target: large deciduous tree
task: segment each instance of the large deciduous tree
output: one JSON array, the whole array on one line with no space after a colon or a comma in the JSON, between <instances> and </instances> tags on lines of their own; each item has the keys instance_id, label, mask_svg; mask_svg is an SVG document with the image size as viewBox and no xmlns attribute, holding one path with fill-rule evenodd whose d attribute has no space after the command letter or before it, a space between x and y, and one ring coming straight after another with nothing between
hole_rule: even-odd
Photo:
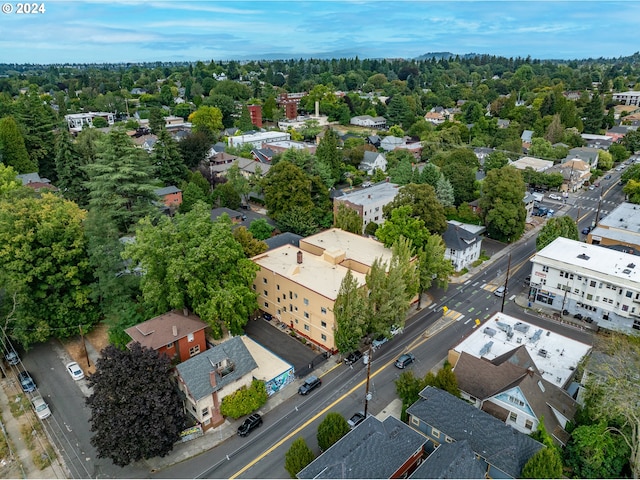
<instances>
[{"instance_id":1,"label":"large deciduous tree","mask_svg":"<svg viewBox=\"0 0 640 480\"><path fill-rule=\"evenodd\" d=\"M205 133L209 138L213 138L217 132L223 128L222 117L222 113L219 108L204 105L200 107L194 112L189 115L188 120L192 123L195 132Z\"/></svg>"},{"instance_id":2,"label":"large deciduous tree","mask_svg":"<svg viewBox=\"0 0 640 480\"><path fill-rule=\"evenodd\" d=\"M318 427L317 438L319 448L323 451L325 451L339 440L350 431L350 427L344 417L340 414L336 412L329 412Z\"/></svg>"},{"instance_id":3,"label":"large deciduous tree","mask_svg":"<svg viewBox=\"0 0 640 480\"><path fill-rule=\"evenodd\" d=\"M265 198L265 202L269 215L277 221L279 216L283 214L288 210L295 206L305 209L312 210L314 207L310 194L311 188L311 181L301 168L287 161L280 161L269 170L262 183Z\"/></svg>"},{"instance_id":4,"label":"large deciduous tree","mask_svg":"<svg viewBox=\"0 0 640 480\"><path fill-rule=\"evenodd\" d=\"M383 207L383 212L386 219L390 218L393 210L398 207L407 205L411 207L411 216L421 219L429 232L440 234L446 230L447 226L443 205L437 199L435 188L428 184L417 184L413 183L401 187L393 201Z\"/></svg>"},{"instance_id":5,"label":"large deciduous tree","mask_svg":"<svg viewBox=\"0 0 640 480\"><path fill-rule=\"evenodd\" d=\"M451 163L447 163L442 167L441 171L444 176L450 183L454 190L455 204L457 206L465 202L473 201L475 197L475 173L473 169L463 164Z\"/></svg>"},{"instance_id":6,"label":"large deciduous tree","mask_svg":"<svg viewBox=\"0 0 640 480\"><path fill-rule=\"evenodd\" d=\"M314 459L313 453L306 443L304 438L300 437L293 441L289 449L285 455L285 468L291 477L293 479L297 478L297 474L312 462Z\"/></svg>"},{"instance_id":7,"label":"large deciduous tree","mask_svg":"<svg viewBox=\"0 0 640 480\"><path fill-rule=\"evenodd\" d=\"M390 247L402 236L409 239L413 248L419 249L423 246L429 235L429 232L426 228L422 219L412 216L412 207L409 205L403 205L391 210L389 217L382 226L376 230L376 235L379 240L384 243L386 247Z\"/></svg>"},{"instance_id":8,"label":"large deciduous tree","mask_svg":"<svg viewBox=\"0 0 640 480\"><path fill-rule=\"evenodd\" d=\"M127 232L132 225L145 216L157 214L159 210L151 203L158 199L154 192L156 188L153 184L154 170L147 153L135 147L124 131L117 129L110 132L102 144L95 163L86 166L89 177L87 184L89 191L89 202L90 208L99 210L103 215L107 215L113 219L120 232Z\"/></svg>"},{"instance_id":9,"label":"large deciduous tree","mask_svg":"<svg viewBox=\"0 0 640 480\"><path fill-rule=\"evenodd\" d=\"M571 439L565 449L565 463L572 468L576 478L622 478L624 469L628 462L630 450L623 437L614 431L610 430L606 422L602 421L589 425L580 425L571 432Z\"/></svg>"},{"instance_id":10,"label":"large deciduous tree","mask_svg":"<svg viewBox=\"0 0 640 480\"><path fill-rule=\"evenodd\" d=\"M508 165L499 169L495 169L489 172L484 180L481 197L479 202L488 232L492 238L503 241L516 241L524 231L526 216L526 211L523 201L525 190L525 184L519 171Z\"/></svg>"},{"instance_id":11,"label":"large deciduous tree","mask_svg":"<svg viewBox=\"0 0 640 480\"><path fill-rule=\"evenodd\" d=\"M363 218L353 209L349 208L342 203L339 203L336 210L334 222L334 226L348 232L361 235L363 230Z\"/></svg>"},{"instance_id":12,"label":"large deciduous tree","mask_svg":"<svg viewBox=\"0 0 640 480\"><path fill-rule=\"evenodd\" d=\"M51 337L63 338L77 334L79 325L90 326L98 321L98 310L91 298L91 274L83 229L85 214L76 204L46 192L39 198L28 196L17 198L11 194L0 199L0 284L9 295L16 295L17 307L14 315L7 328L10 335L25 346L46 340Z\"/></svg>"},{"instance_id":13,"label":"large deciduous tree","mask_svg":"<svg viewBox=\"0 0 640 480\"><path fill-rule=\"evenodd\" d=\"M565 216L550 218L540 231L536 239L536 247L539 251L554 241L557 237L562 237L578 241L580 239L576 222L570 217L565 215Z\"/></svg>"},{"instance_id":14,"label":"large deciduous tree","mask_svg":"<svg viewBox=\"0 0 640 480\"><path fill-rule=\"evenodd\" d=\"M128 349L122 351L112 346L105 347L96 365L98 370L87 379L94 392L86 401L91 410L90 424L93 435L91 442L96 449L100 458L110 458L114 464L123 467L133 462L158 456L164 456L172 450L185 426L185 414L179 392L172 378L172 366L169 358L136 342Z\"/></svg>"},{"instance_id":15,"label":"large deciduous tree","mask_svg":"<svg viewBox=\"0 0 640 480\"><path fill-rule=\"evenodd\" d=\"M441 288L447 288L450 275L454 274L454 269L450 261L444 257L446 246L441 236L437 235L430 235L427 239L422 248L417 251L419 286L419 307L422 294L430 288L434 282Z\"/></svg>"},{"instance_id":16,"label":"large deciduous tree","mask_svg":"<svg viewBox=\"0 0 640 480\"><path fill-rule=\"evenodd\" d=\"M157 315L175 308L189 308L199 315L210 326L215 337L221 338L223 325L233 335L241 334L250 314L257 309L256 293L251 288L258 267L246 257L242 247L234 238L231 229L231 220L225 215L213 223L210 218L210 210L207 204L197 203L189 213L176 215L173 219L164 217L154 226L148 218L142 221L137 231L136 241L125 248L124 257L138 264L145 272L141 284L144 302L150 315Z\"/></svg>"}]
</instances>

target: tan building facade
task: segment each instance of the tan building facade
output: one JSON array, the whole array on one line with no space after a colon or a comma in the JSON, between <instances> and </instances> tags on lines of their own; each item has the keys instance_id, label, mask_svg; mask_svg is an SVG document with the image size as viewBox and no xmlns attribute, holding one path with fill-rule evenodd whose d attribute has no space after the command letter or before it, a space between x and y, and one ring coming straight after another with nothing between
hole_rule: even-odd
<instances>
[{"instance_id":1,"label":"tan building facade","mask_svg":"<svg viewBox=\"0 0 640 480\"><path fill-rule=\"evenodd\" d=\"M259 267L253 287L258 295L258 303L260 308L286 324L300 335L327 351L335 351L334 328L335 324L334 305L342 282L349 269L360 285L365 285L365 277L376 257L389 264L392 256L391 251L378 241L334 228L300 240L299 248L288 244L252 258Z\"/></svg>"}]
</instances>

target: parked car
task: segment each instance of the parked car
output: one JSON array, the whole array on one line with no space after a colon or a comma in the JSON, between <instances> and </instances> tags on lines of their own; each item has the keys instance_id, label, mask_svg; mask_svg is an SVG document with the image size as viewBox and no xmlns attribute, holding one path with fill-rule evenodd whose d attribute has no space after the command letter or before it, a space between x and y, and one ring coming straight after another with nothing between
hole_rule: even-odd
<instances>
[{"instance_id":1,"label":"parked car","mask_svg":"<svg viewBox=\"0 0 640 480\"><path fill-rule=\"evenodd\" d=\"M9 365L14 366L12 365L17 365L20 361L20 359L18 355L15 351L11 350L5 354L5 359Z\"/></svg>"},{"instance_id":2,"label":"parked car","mask_svg":"<svg viewBox=\"0 0 640 480\"><path fill-rule=\"evenodd\" d=\"M40 419L45 419L47 418L52 414L48 405L41 396L37 396L32 399L32 404L35 411L37 415Z\"/></svg>"},{"instance_id":3,"label":"parked car","mask_svg":"<svg viewBox=\"0 0 640 480\"><path fill-rule=\"evenodd\" d=\"M390 332L392 336L395 336L399 334L403 333L403 327L396 325L392 325Z\"/></svg>"},{"instance_id":4,"label":"parked car","mask_svg":"<svg viewBox=\"0 0 640 480\"><path fill-rule=\"evenodd\" d=\"M299 388L298 393L301 395L306 395L314 389L320 386L322 382L318 377L314 376L309 376Z\"/></svg>"},{"instance_id":5,"label":"parked car","mask_svg":"<svg viewBox=\"0 0 640 480\"><path fill-rule=\"evenodd\" d=\"M358 361L362 357L362 353L360 351L356 350L348 355L344 358L344 363L347 365L351 365Z\"/></svg>"},{"instance_id":6,"label":"parked car","mask_svg":"<svg viewBox=\"0 0 640 480\"><path fill-rule=\"evenodd\" d=\"M256 413L257 414L252 414L244 420L244 422L238 427L237 432L239 436L243 437L248 435L253 429L257 428L262 425L262 419L260 415Z\"/></svg>"},{"instance_id":7,"label":"parked car","mask_svg":"<svg viewBox=\"0 0 640 480\"><path fill-rule=\"evenodd\" d=\"M562 200L562 197L560 195L552 193L548 196L550 199L557 200Z\"/></svg>"},{"instance_id":8,"label":"parked car","mask_svg":"<svg viewBox=\"0 0 640 480\"><path fill-rule=\"evenodd\" d=\"M34 381L30 375L27 371L23 371L18 374L18 379L20 383L21 387L25 393L30 393L36 390L36 385Z\"/></svg>"},{"instance_id":9,"label":"parked car","mask_svg":"<svg viewBox=\"0 0 640 480\"><path fill-rule=\"evenodd\" d=\"M504 285L500 285L494 292L494 295L498 297L503 297L506 293L507 291Z\"/></svg>"},{"instance_id":10,"label":"parked car","mask_svg":"<svg viewBox=\"0 0 640 480\"><path fill-rule=\"evenodd\" d=\"M400 369L404 369L407 366L414 362L415 358L413 354L411 353L405 353L398 358L395 363L395 366Z\"/></svg>"},{"instance_id":11,"label":"parked car","mask_svg":"<svg viewBox=\"0 0 640 480\"><path fill-rule=\"evenodd\" d=\"M263 318L267 321L271 321L273 317L272 316L271 314L265 312L262 316L263 316Z\"/></svg>"},{"instance_id":12,"label":"parked car","mask_svg":"<svg viewBox=\"0 0 640 480\"><path fill-rule=\"evenodd\" d=\"M607 174L604 178L606 180L610 179L611 178L611 174Z\"/></svg>"},{"instance_id":13,"label":"parked car","mask_svg":"<svg viewBox=\"0 0 640 480\"><path fill-rule=\"evenodd\" d=\"M582 229L582 234L586 235L590 233L591 229L590 227L586 227Z\"/></svg>"},{"instance_id":14,"label":"parked car","mask_svg":"<svg viewBox=\"0 0 640 480\"><path fill-rule=\"evenodd\" d=\"M379 348L389 340L385 335L380 335L377 337L372 342L372 347L375 349Z\"/></svg>"},{"instance_id":15,"label":"parked car","mask_svg":"<svg viewBox=\"0 0 640 480\"><path fill-rule=\"evenodd\" d=\"M84 374L81 368L78 364L77 362L71 362L66 365L66 368L70 375L75 381L80 380L84 378Z\"/></svg>"},{"instance_id":16,"label":"parked car","mask_svg":"<svg viewBox=\"0 0 640 480\"><path fill-rule=\"evenodd\" d=\"M351 429L355 428L356 426L365 420L365 417L364 412L361 411L356 413L347 421Z\"/></svg>"},{"instance_id":17,"label":"parked car","mask_svg":"<svg viewBox=\"0 0 640 480\"><path fill-rule=\"evenodd\" d=\"M583 318L582 314L578 313L575 313L573 317L580 320Z\"/></svg>"},{"instance_id":18,"label":"parked car","mask_svg":"<svg viewBox=\"0 0 640 480\"><path fill-rule=\"evenodd\" d=\"M366 181L362 183L362 187L365 188L371 187L372 186L372 182L368 181Z\"/></svg>"}]
</instances>

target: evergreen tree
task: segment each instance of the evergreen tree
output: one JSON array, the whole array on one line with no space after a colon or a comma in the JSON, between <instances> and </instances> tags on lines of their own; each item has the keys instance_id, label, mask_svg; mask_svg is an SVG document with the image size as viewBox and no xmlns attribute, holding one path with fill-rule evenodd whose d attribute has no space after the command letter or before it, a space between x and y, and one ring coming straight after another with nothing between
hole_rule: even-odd
<instances>
[{"instance_id":1,"label":"evergreen tree","mask_svg":"<svg viewBox=\"0 0 640 480\"><path fill-rule=\"evenodd\" d=\"M151 155L151 161L156 166L158 177L162 180L165 185L177 185L187 177L188 170L184 164L176 142L164 128L161 129Z\"/></svg>"},{"instance_id":2,"label":"evergreen tree","mask_svg":"<svg viewBox=\"0 0 640 480\"><path fill-rule=\"evenodd\" d=\"M101 146L96 162L85 167L89 175L87 186L89 190L89 202L90 208L99 210L113 219L120 232L125 232L140 219L148 215L157 215L158 211L152 202L156 201L157 197L154 192L156 187L151 183L154 177L154 169L147 154L133 145L125 132L119 129L115 129L110 132Z\"/></svg>"},{"instance_id":3,"label":"evergreen tree","mask_svg":"<svg viewBox=\"0 0 640 480\"><path fill-rule=\"evenodd\" d=\"M446 208L454 206L455 200L455 196L453 188L450 182L445 177L441 176L438 181L436 187L436 196L441 205Z\"/></svg>"},{"instance_id":4,"label":"evergreen tree","mask_svg":"<svg viewBox=\"0 0 640 480\"><path fill-rule=\"evenodd\" d=\"M602 128L604 117L604 107L600 95L595 91L591 99L591 100L584 110L584 133L598 134Z\"/></svg>"},{"instance_id":5,"label":"evergreen tree","mask_svg":"<svg viewBox=\"0 0 640 480\"><path fill-rule=\"evenodd\" d=\"M332 178L335 180L339 179L341 174L342 154L340 150L338 150L338 134L332 129L327 129L316 150L316 156L319 162L326 164L330 167Z\"/></svg>"},{"instance_id":6,"label":"evergreen tree","mask_svg":"<svg viewBox=\"0 0 640 480\"><path fill-rule=\"evenodd\" d=\"M297 478L297 474L312 462L314 459L313 453L306 443L304 438L300 437L292 442L291 446L285 455L285 468L290 475L292 479Z\"/></svg>"},{"instance_id":7,"label":"evergreen tree","mask_svg":"<svg viewBox=\"0 0 640 480\"><path fill-rule=\"evenodd\" d=\"M335 215L334 222L334 226L348 232L360 235L362 234L363 226L363 220L357 212L342 203L339 203Z\"/></svg>"},{"instance_id":8,"label":"evergreen tree","mask_svg":"<svg viewBox=\"0 0 640 480\"><path fill-rule=\"evenodd\" d=\"M19 174L38 172L38 167L37 163L31 160L27 151L23 137L18 126L13 118L9 116L0 119L0 159L5 165L13 167Z\"/></svg>"},{"instance_id":9,"label":"evergreen tree","mask_svg":"<svg viewBox=\"0 0 640 480\"><path fill-rule=\"evenodd\" d=\"M323 452L328 449L350 431L350 427L345 419L341 414L334 412L329 412L319 425L317 435L318 445Z\"/></svg>"},{"instance_id":10,"label":"evergreen tree","mask_svg":"<svg viewBox=\"0 0 640 480\"><path fill-rule=\"evenodd\" d=\"M239 130L244 131L249 131L254 129L255 127L252 122L250 114L247 106L243 104L241 112L241 116L236 120L235 125Z\"/></svg>"},{"instance_id":11,"label":"evergreen tree","mask_svg":"<svg viewBox=\"0 0 640 480\"><path fill-rule=\"evenodd\" d=\"M336 347L340 353L344 354L354 350L358 347L360 340L363 335L363 325L365 318L365 303L366 301L363 290L353 272L349 269L342 281L338 295L334 304L334 313L336 328L334 334L334 340Z\"/></svg>"},{"instance_id":12,"label":"evergreen tree","mask_svg":"<svg viewBox=\"0 0 640 480\"><path fill-rule=\"evenodd\" d=\"M58 175L57 186L64 197L75 202L81 206L86 206L88 202L88 191L86 185L88 178L87 172L83 167L83 159L77 151L67 130L63 129L58 134L56 145L55 158L55 164Z\"/></svg>"}]
</instances>

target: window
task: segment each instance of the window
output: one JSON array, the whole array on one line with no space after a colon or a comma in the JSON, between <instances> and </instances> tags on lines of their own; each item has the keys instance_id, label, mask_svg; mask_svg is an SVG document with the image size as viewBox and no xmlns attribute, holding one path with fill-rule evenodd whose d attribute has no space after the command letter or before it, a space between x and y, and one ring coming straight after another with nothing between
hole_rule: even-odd
<instances>
[{"instance_id":1,"label":"window","mask_svg":"<svg viewBox=\"0 0 640 480\"><path fill-rule=\"evenodd\" d=\"M309 305L309 300L306 298L304 298L303 301L304 305Z\"/></svg>"},{"instance_id":2,"label":"window","mask_svg":"<svg viewBox=\"0 0 640 480\"><path fill-rule=\"evenodd\" d=\"M453 439L450 437L445 435L445 442L448 443L453 443Z\"/></svg>"},{"instance_id":3,"label":"window","mask_svg":"<svg viewBox=\"0 0 640 480\"><path fill-rule=\"evenodd\" d=\"M326 342L327 338L325 334L321 334L321 338L324 342L325 340Z\"/></svg>"},{"instance_id":4,"label":"window","mask_svg":"<svg viewBox=\"0 0 640 480\"><path fill-rule=\"evenodd\" d=\"M590 281L590 287L596 287L596 281L592 281L594 280Z\"/></svg>"},{"instance_id":5,"label":"window","mask_svg":"<svg viewBox=\"0 0 640 480\"><path fill-rule=\"evenodd\" d=\"M208 407L207 407L203 409L202 410L201 415L203 418L208 416L210 412Z\"/></svg>"},{"instance_id":6,"label":"window","mask_svg":"<svg viewBox=\"0 0 640 480\"><path fill-rule=\"evenodd\" d=\"M264 302L264 307L268 308L269 305L268 302Z\"/></svg>"},{"instance_id":7,"label":"window","mask_svg":"<svg viewBox=\"0 0 640 480\"><path fill-rule=\"evenodd\" d=\"M280 297L277 297L277 303L280 303Z\"/></svg>"},{"instance_id":8,"label":"window","mask_svg":"<svg viewBox=\"0 0 640 480\"><path fill-rule=\"evenodd\" d=\"M188 334L187 338L188 342L193 342L194 340L194 335L195 334L192 333Z\"/></svg>"},{"instance_id":9,"label":"window","mask_svg":"<svg viewBox=\"0 0 640 480\"><path fill-rule=\"evenodd\" d=\"M327 327L327 323L325 321L321 321L321 325L324 329L325 328Z\"/></svg>"},{"instance_id":10,"label":"window","mask_svg":"<svg viewBox=\"0 0 640 480\"><path fill-rule=\"evenodd\" d=\"M626 295L627 298L631 298L632 296L632 292L630 291L626 291L625 295Z\"/></svg>"},{"instance_id":11,"label":"window","mask_svg":"<svg viewBox=\"0 0 640 480\"><path fill-rule=\"evenodd\" d=\"M294 293L294 298L297 299L298 297L297 293Z\"/></svg>"},{"instance_id":12,"label":"window","mask_svg":"<svg viewBox=\"0 0 640 480\"><path fill-rule=\"evenodd\" d=\"M543 266L542 269L543 272L548 273L549 271L549 267L547 266Z\"/></svg>"},{"instance_id":13,"label":"window","mask_svg":"<svg viewBox=\"0 0 640 480\"><path fill-rule=\"evenodd\" d=\"M591 294L587 294L587 300L591 300L593 299L593 295Z\"/></svg>"},{"instance_id":14,"label":"window","mask_svg":"<svg viewBox=\"0 0 640 480\"><path fill-rule=\"evenodd\" d=\"M267 278L263 278L263 283L265 284L269 283L267 281Z\"/></svg>"},{"instance_id":15,"label":"window","mask_svg":"<svg viewBox=\"0 0 640 480\"><path fill-rule=\"evenodd\" d=\"M526 420L525 423L525 428L529 430L531 430L533 427L533 422L530 420Z\"/></svg>"},{"instance_id":16,"label":"window","mask_svg":"<svg viewBox=\"0 0 640 480\"><path fill-rule=\"evenodd\" d=\"M257 285L253 284L252 285L253 290L256 290L256 286Z\"/></svg>"},{"instance_id":17,"label":"window","mask_svg":"<svg viewBox=\"0 0 640 480\"><path fill-rule=\"evenodd\" d=\"M509 417L510 421L515 422L517 421L517 414L511 411Z\"/></svg>"},{"instance_id":18,"label":"window","mask_svg":"<svg viewBox=\"0 0 640 480\"><path fill-rule=\"evenodd\" d=\"M199 345L195 345L189 349L190 357L192 357L200 353L200 347Z\"/></svg>"},{"instance_id":19,"label":"window","mask_svg":"<svg viewBox=\"0 0 640 480\"><path fill-rule=\"evenodd\" d=\"M280 289L280 285L278 284L276 285L278 292Z\"/></svg>"},{"instance_id":20,"label":"window","mask_svg":"<svg viewBox=\"0 0 640 480\"><path fill-rule=\"evenodd\" d=\"M174 342L171 342L167 344L166 347L168 349L170 349L174 347Z\"/></svg>"},{"instance_id":21,"label":"window","mask_svg":"<svg viewBox=\"0 0 640 480\"><path fill-rule=\"evenodd\" d=\"M303 315L304 315L304 317L308 319L309 317L309 316L308 312L305 311Z\"/></svg>"},{"instance_id":22,"label":"window","mask_svg":"<svg viewBox=\"0 0 640 480\"><path fill-rule=\"evenodd\" d=\"M414 425L419 426L420 422L419 418L415 417L416 416L411 416L411 423Z\"/></svg>"},{"instance_id":23,"label":"window","mask_svg":"<svg viewBox=\"0 0 640 480\"><path fill-rule=\"evenodd\" d=\"M456 254L456 250L455 249L451 249L450 252L451 255L455 255Z\"/></svg>"},{"instance_id":24,"label":"window","mask_svg":"<svg viewBox=\"0 0 640 480\"><path fill-rule=\"evenodd\" d=\"M441 432L438 430L432 427L431 432L432 436L435 438L440 438Z\"/></svg>"},{"instance_id":25,"label":"window","mask_svg":"<svg viewBox=\"0 0 640 480\"><path fill-rule=\"evenodd\" d=\"M293 297L293 293L291 290L289 293L289 299L292 299Z\"/></svg>"},{"instance_id":26,"label":"window","mask_svg":"<svg viewBox=\"0 0 640 480\"><path fill-rule=\"evenodd\" d=\"M321 312L322 314L326 314L327 313L327 309L325 307L321 307Z\"/></svg>"},{"instance_id":27,"label":"window","mask_svg":"<svg viewBox=\"0 0 640 480\"><path fill-rule=\"evenodd\" d=\"M263 293L266 298L268 296L268 292L267 290L263 290Z\"/></svg>"},{"instance_id":28,"label":"window","mask_svg":"<svg viewBox=\"0 0 640 480\"><path fill-rule=\"evenodd\" d=\"M310 328L308 324L305 324L304 326L304 330L306 331L310 331Z\"/></svg>"}]
</instances>

